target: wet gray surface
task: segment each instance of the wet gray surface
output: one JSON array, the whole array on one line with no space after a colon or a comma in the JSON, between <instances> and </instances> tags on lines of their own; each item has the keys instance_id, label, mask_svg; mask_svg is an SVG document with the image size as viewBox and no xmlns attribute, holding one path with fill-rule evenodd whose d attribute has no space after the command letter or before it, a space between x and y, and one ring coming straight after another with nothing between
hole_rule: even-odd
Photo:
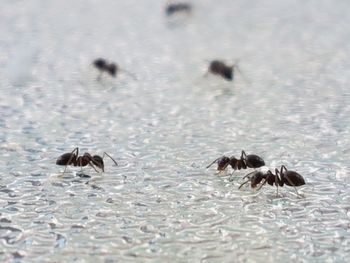
<instances>
[{"instance_id":1,"label":"wet gray surface","mask_svg":"<svg viewBox=\"0 0 350 263\"><path fill-rule=\"evenodd\" d=\"M349 165L350 149L349 134L350 116L349 67L349 3L345 1L239 1L195 1L193 15L168 20L164 15L164 1L102 1L1 1L0 6L0 149L0 262L93 262L346 262L350 253L349 218L350 214ZM270 169L284 165L304 176L308 184L298 189L303 198L298 198L290 187L282 187L278 198L274 187L265 186L259 192L246 187L237 189L247 171L239 171L232 182L227 176L215 176L215 167L205 169L206 165L223 154L239 156L241 149L262 156ZM90 168L83 169L90 178L79 178L80 169L72 167L62 176L63 167L54 165L58 156L75 148L99 155L106 151L116 159L119 167L106 158L105 174L98 174ZM214 76L203 78L209 60L214 58L238 59L247 81L239 74L232 84ZM114 79L104 76L100 82L90 62L97 57L104 57L120 64L122 68L136 74L137 82L124 73Z\"/></svg>"}]
</instances>

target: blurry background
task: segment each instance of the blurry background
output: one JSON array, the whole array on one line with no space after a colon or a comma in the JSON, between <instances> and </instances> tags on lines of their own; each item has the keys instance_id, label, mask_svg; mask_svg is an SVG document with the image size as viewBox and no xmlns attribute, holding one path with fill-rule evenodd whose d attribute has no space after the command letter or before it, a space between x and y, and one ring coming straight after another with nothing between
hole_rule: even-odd
<instances>
[{"instance_id":1,"label":"blurry background","mask_svg":"<svg viewBox=\"0 0 350 263\"><path fill-rule=\"evenodd\" d=\"M5 1L0 2L0 191L0 261L43 261L47 260L84 262L175 261L231 262L233 258L238 262L278 262L345 261L349 252L349 166L350 148L349 35L349 1L259 1L205 0L191 1L194 10L190 16L165 17L166 1L153 0L105 1ZM303 175L308 183L299 190L306 198L297 198L292 188L284 187L276 199L276 187L264 186L259 193L247 187L237 189L247 171L238 171L232 183L225 177L215 176L215 167L205 170L206 165L223 154L239 156L242 149L262 156L271 170L283 164ZM96 174L90 167L83 170L93 178L79 178L72 167L62 176L63 167L54 165L58 156L75 148L99 155L106 151L119 162L118 168L105 158L105 174ZM215 76L203 77L211 59L224 59L229 64L239 60L240 68L248 82L238 73L232 83ZM98 56L113 61L137 76L136 81L121 72L115 79L106 75L97 82L98 73L90 64Z\"/></svg>"}]
</instances>

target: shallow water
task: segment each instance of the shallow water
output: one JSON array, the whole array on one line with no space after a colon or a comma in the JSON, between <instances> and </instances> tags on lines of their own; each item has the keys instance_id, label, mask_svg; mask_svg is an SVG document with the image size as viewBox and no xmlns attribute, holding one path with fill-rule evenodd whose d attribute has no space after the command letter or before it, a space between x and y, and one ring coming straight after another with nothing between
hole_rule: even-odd
<instances>
[{"instance_id":1,"label":"shallow water","mask_svg":"<svg viewBox=\"0 0 350 263\"><path fill-rule=\"evenodd\" d=\"M80 1L11 1L0 2L0 92L0 144L2 156L0 163L0 262L62 262L66 261L89 262L190 262L346 262L350 252L349 129L350 121L349 62L349 3L345 1L262 1L195 0L193 15L169 20L163 15L165 1ZM246 187L237 189L247 171L239 171L231 182L227 176L215 176L215 167L204 169L210 162L223 154L239 156L241 149L262 156L270 170L283 164L303 175L308 183L297 190L305 198L298 198L291 187L281 187L277 198L275 188L266 185L259 192ZM117 167L107 158L104 174L97 174L89 167L83 171L92 178L79 178L80 169L71 168L62 176L63 167L54 165L58 156L75 148L95 154L109 153L118 161ZM247 82L238 73L233 83L211 76L204 78L208 60L215 58L238 60ZM90 64L96 57L103 57L119 63L122 68L135 74L137 81L122 73L115 79L104 76L100 82L96 80L98 74Z\"/></svg>"}]
</instances>

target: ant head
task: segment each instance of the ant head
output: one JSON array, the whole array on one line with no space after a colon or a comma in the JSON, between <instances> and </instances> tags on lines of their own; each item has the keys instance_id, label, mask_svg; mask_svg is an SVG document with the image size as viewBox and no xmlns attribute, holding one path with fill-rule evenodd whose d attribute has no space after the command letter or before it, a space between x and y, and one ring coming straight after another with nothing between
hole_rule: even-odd
<instances>
[{"instance_id":1,"label":"ant head","mask_svg":"<svg viewBox=\"0 0 350 263\"><path fill-rule=\"evenodd\" d=\"M107 65L107 64L106 60L102 58L97 58L99 59L94 60L93 65L94 63L94 66L100 70L103 70Z\"/></svg>"},{"instance_id":2,"label":"ant head","mask_svg":"<svg viewBox=\"0 0 350 263\"><path fill-rule=\"evenodd\" d=\"M119 68L117 64L113 63L112 63L108 66L107 70L111 76L112 75L114 77L115 77L117 72Z\"/></svg>"},{"instance_id":3,"label":"ant head","mask_svg":"<svg viewBox=\"0 0 350 263\"><path fill-rule=\"evenodd\" d=\"M92 160L93 164L100 168L104 173L104 165L103 158L97 155L94 155L92 158Z\"/></svg>"},{"instance_id":4,"label":"ant head","mask_svg":"<svg viewBox=\"0 0 350 263\"><path fill-rule=\"evenodd\" d=\"M259 171L256 171L251 178L251 187L254 188L262 181L264 177L263 178L263 173Z\"/></svg>"},{"instance_id":5,"label":"ant head","mask_svg":"<svg viewBox=\"0 0 350 263\"><path fill-rule=\"evenodd\" d=\"M227 166L230 162L230 158L226 156L221 156L223 157L219 158L217 162L218 162L218 166L217 170L225 170Z\"/></svg>"}]
</instances>

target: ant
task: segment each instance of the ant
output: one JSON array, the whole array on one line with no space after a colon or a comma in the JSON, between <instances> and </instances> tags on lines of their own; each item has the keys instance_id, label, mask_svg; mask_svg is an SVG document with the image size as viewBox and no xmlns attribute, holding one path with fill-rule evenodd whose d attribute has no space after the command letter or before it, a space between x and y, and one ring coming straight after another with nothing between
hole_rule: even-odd
<instances>
[{"instance_id":1,"label":"ant","mask_svg":"<svg viewBox=\"0 0 350 263\"><path fill-rule=\"evenodd\" d=\"M188 3L169 3L166 8L166 13L169 17L170 16L176 13L183 12L190 13L192 9L192 6Z\"/></svg>"},{"instance_id":2,"label":"ant","mask_svg":"<svg viewBox=\"0 0 350 263\"><path fill-rule=\"evenodd\" d=\"M208 168L217 162L218 164L217 170L220 172L226 169L228 165L232 165L230 166L235 170L245 169L250 168L258 168L265 165L265 164L264 160L260 157L254 154L252 154L246 155L245 151L243 150L242 150L240 159L236 159L234 156L230 157L224 156L220 157L215 160L209 165L205 168Z\"/></svg>"},{"instance_id":3,"label":"ant","mask_svg":"<svg viewBox=\"0 0 350 263\"><path fill-rule=\"evenodd\" d=\"M123 70L115 63L107 63L109 62L102 58L98 58L93 61L93 65L100 71L100 75L98 78L99 80L103 72L107 72L110 76L115 77L117 76L118 71L122 71L126 73L134 79L136 80L136 77L131 73L127 71Z\"/></svg>"},{"instance_id":4,"label":"ant","mask_svg":"<svg viewBox=\"0 0 350 263\"><path fill-rule=\"evenodd\" d=\"M234 77L234 70L236 70L243 76L238 66L238 63L234 64L231 66L226 65L223 61L218 60L214 60L210 62L209 66L208 71L205 75L206 77L208 73L211 73L215 75L218 75L229 81L233 81Z\"/></svg>"},{"instance_id":5,"label":"ant","mask_svg":"<svg viewBox=\"0 0 350 263\"><path fill-rule=\"evenodd\" d=\"M89 153L85 153L81 156L79 156L79 150L77 146L71 153L66 153L60 156L56 161L56 165L65 165L65 169L63 173L65 173L66 169L68 165L77 166L83 167L89 165L98 173L99 172L95 167L95 166L99 168L104 172L104 164L103 160L105 155L106 155L118 166L117 162L108 154L105 151L102 158L98 155L91 156Z\"/></svg>"},{"instance_id":6,"label":"ant","mask_svg":"<svg viewBox=\"0 0 350 263\"><path fill-rule=\"evenodd\" d=\"M241 184L238 189L239 189L244 185L249 182L251 182L251 187L254 188L263 181L263 183L259 186L258 191L267 183L272 186L274 183L277 188L277 197L278 195L278 186L283 187L285 183L285 185L289 186L293 186L298 196L299 195L296 188L298 186L305 185L305 181L303 177L298 173L294 171L288 170L283 164L279 171L276 167L274 175L269 169L267 172L257 171L250 173L242 178L248 178L248 180ZM251 176L249 175L254 174Z\"/></svg>"}]
</instances>

